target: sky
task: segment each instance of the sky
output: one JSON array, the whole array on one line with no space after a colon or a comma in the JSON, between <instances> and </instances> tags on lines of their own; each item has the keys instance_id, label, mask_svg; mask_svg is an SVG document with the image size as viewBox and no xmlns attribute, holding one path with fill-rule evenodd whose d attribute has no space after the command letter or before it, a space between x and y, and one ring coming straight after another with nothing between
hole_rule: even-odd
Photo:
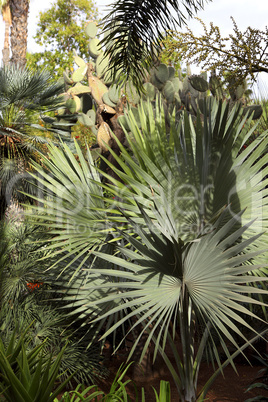
<instances>
[{"instance_id":1,"label":"sky","mask_svg":"<svg viewBox=\"0 0 268 402\"><path fill-rule=\"evenodd\" d=\"M197 14L205 23L207 25L212 22L219 27L223 36L228 36L232 31L233 24L232 26L231 16L235 19L240 30L243 31L249 26L263 30L268 26L268 0L213 0L215 1L205 3L204 9ZM39 46L35 44L33 37L35 35L39 12L50 8L51 1L30 0L30 8L28 30L28 52L34 52L40 50ZM95 2L102 16L105 15L105 8L107 11L107 5L111 4L114 0L96 0ZM188 21L188 25L196 35L202 32L200 24L195 20L192 19ZM2 49L4 40L4 24L2 19L0 16L0 49ZM2 51L0 50L0 57L2 57Z\"/></svg>"}]
</instances>

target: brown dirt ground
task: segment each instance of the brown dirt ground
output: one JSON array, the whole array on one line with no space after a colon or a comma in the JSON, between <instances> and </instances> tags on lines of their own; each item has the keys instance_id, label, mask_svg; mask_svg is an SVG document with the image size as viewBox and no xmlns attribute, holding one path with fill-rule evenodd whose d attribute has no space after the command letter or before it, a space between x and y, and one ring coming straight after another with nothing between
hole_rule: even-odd
<instances>
[{"instance_id":1,"label":"brown dirt ground","mask_svg":"<svg viewBox=\"0 0 268 402\"><path fill-rule=\"evenodd\" d=\"M251 367L243 357L236 360L237 374L229 364L224 370L224 378L221 374L216 379L207 395L206 401L211 402L242 402L249 398L259 395L268 397L268 392L264 393L264 390L255 390L245 393L248 386L258 377L258 373L261 367L254 358L250 358L252 365ZM152 386L158 391L159 389L160 380L170 381L172 402L180 402L177 394L176 387L170 374L164 363L158 360L153 367L142 369L137 365L132 365L129 370L126 379L131 378L135 383L139 391L144 386L146 398L146 402L155 402L155 398ZM100 384L100 388L105 392L108 392L115 375L121 363L125 361L126 356L121 352L119 356L109 356L106 364L110 371L110 377ZM202 363L199 374L199 389L203 386L213 373L213 368L211 364L206 363ZM131 385L129 388L129 395L135 396L134 389ZM141 400L140 394L138 399Z\"/></svg>"}]
</instances>

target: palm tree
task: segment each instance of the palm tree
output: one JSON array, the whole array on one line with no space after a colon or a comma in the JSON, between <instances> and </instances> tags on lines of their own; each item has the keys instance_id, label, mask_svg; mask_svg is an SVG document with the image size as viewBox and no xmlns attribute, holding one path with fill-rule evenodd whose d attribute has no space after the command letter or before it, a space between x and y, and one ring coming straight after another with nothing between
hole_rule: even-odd
<instances>
[{"instance_id":1,"label":"palm tree","mask_svg":"<svg viewBox=\"0 0 268 402\"><path fill-rule=\"evenodd\" d=\"M1 12L5 25L5 29L4 46L2 51L3 57L3 65L7 65L9 61L10 47L10 43L9 39L11 22L11 14L10 9L9 0L0 0L0 4Z\"/></svg>"},{"instance_id":2,"label":"palm tree","mask_svg":"<svg viewBox=\"0 0 268 402\"><path fill-rule=\"evenodd\" d=\"M160 43L165 32L172 28L186 23L186 19L185 15L192 17L196 11L204 6L204 0L170 0L166 1L160 0L118 0L109 6L111 10L103 20L104 28L106 35L102 42L106 45L106 52L110 57L110 68L115 77L120 69L122 79L130 78L135 85L139 88L147 70L153 66L156 54L160 48Z\"/></svg>"},{"instance_id":3,"label":"palm tree","mask_svg":"<svg viewBox=\"0 0 268 402\"><path fill-rule=\"evenodd\" d=\"M239 105L230 110L228 104L209 99L204 107L203 118L199 113L194 124L186 112L178 123L175 115L170 116L167 126L164 110L159 102L154 111L151 104L142 104L139 109L140 129L131 110L126 117L133 139L127 134L130 150L118 142L121 152L120 157L112 152L121 169L110 165L120 179L108 177L112 184L103 184L100 175L108 175L94 167L89 151L86 160L76 144L79 162L65 145L63 150L50 145L49 158L42 160L49 173L34 163L39 176L33 175L43 188L43 195L38 198L40 205L33 206L29 215L51 229L49 251L59 260L51 268L52 283L57 285L64 300L68 303L75 321L90 326L95 325L96 337L104 326L104 338L122 326L138 328L140 332L129 355L130 359L143 334L147 332L147 339L141 355L142 359L151 341L155 344L154 358L160 351L175 381L181 401L201 401L218 373L229 363L233 365L233 358L252 342L242 332L241 325L252 331L252 338L260 336L267 330L267 324L248 309L249 304L265 305L250 294L267 295L267 287L261 285L267 278L267 198L267 157L268 132L264 133L244 149L244 145L254 130L251 126L251 118L243 115ZM201 391L197 392L198 369L206 346L219 365L218 369ZM215 343L215 332L226 355L226 361L222 364ZM252 317L260 322L259 331L254 330L245 318ZM175 358L175 366L164 352L169 342ZM226 342L233 344L237 351L231 356ZM196 342L197 327L203 329L200 341ZM178 338L184 353L179 354L177 348ZM244 343L243 347L236 342L237 335Z\"/></svg>"},{"instance_id":4,"label":"palm tree","mask_svg":"<svg viewBox=\"0 0 268 402\"><path fill-rule=\"evenodd\" d=\"M10 200L18 199L19 195L18 190L29 189L25 174L30 167L30 158L38 159L37 149L41 149L47 141L42 133L34 128L33 124L42 112L55 108L61 103L61 99L57 96L62 92L62 84L53 82L49 74L45 71L33 72L14 64L0 68L0 217L2 217Z\"/></svg>"},{"instance_id":5,"label":"palm tree","mask_svg":"<svg viewBox=\"0 0 268 402\"><path fill-rule=\"evenodd\" d=\"M1 0L0 5L3 18L5 22L5 39L3 53L3 64L6 65L9 60L9 30L10 31L10 41L11 46L12 56L10 61L23 67L26 65L27 40L28 34L27 28L28 24L29 0ZM11 27L11 32L10 29L10 25Z\"/></svg>"},{"instance_id":6,"label":"palm tree","mask_svg":"<svg viewBox=\"0 0 268 402\"><path fill-rule=\"evenodd\" d=\"M23 67L26 65L27 40L28 36L28 32L27 28L28 24L29 0L9 0L12 20L11 33L10 37L12 54L11 61L13 63L18 64Z\"/></svg>"}]
</instances>

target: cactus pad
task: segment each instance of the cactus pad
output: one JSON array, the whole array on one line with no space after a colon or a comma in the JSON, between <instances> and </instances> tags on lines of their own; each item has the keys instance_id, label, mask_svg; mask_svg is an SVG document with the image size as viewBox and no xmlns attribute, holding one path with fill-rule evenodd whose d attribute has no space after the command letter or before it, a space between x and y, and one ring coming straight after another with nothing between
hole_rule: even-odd
<instances>
[{"instance_id":1,"label":"cactus pad","mask_svg":"<svg viewBox=\"0 0 268 402\"><path fill-rule=\"evenodd\" d=\"M86 62L80 57L76 54L74 57L74 60L76 64L80 67L85 68L86 64Z\"/></svg>"},{"instance_id":2,"label":"cactus pad","mask_svg":"<svg viewBox=\"0 0 268 402\"><path fill-rule=\"evenodd\" d=\"M82 124L86 126L90 127L94 126L95 123L93 122L87 114L81 113L80 113L78 117L78 121Z\"/></svg>"},{"instance_id":3,"label":"cactus pad","mask_svg":"<svg viewBox=\"0 0 268 402\"><path fill-rule=\"evenodd\" d=\"M81 106L81 102L79 97L77 96L73 96L73 97L67 100L66 102L66 106L69 110L72 113L76 113L80 110Z\"/></svg>"},{"instance_id":4,"label":"cactus pad","mask_svg":"<svg viewBox=\"0 0 268 402\"><path fill-rule=\"evenodd\" d=\"M86 67L79 67L72 75L72 79L75 83L79 82L83 80L86 74L87 70L87 65L84 66Z\"/></svg>"},{"instance_id":5,"label":"cactus pad","mask_svg":"<svg viewBox=\"0 0 268 402\"><path fill-rule=\"evenodd\" d=\"M219 95L219 93L221 89L221 82L217 76L215 75L211 75L210 77L209 84L209 88L213 96Z\"/></svg>"},{"instance_id":6,"label":"cactus pad","mask_svg":"<svg viewBox=\"0 0 268 402\"><path fill-rule=\"evenodd\" d=\"M92 58L97 58L101 53L102 52L100 44L100 40L97 38L93 38L89 43L89 48L88 46L89 53Z\"/></svg>"},{"instance_id":7,"label":"cactus pad","mask_svg":"<svg viewBox=\"0 0 268 402\"><path fill-rule=\"evenodd\" d=\"M86 114L88 115L88 116L94 123L95 125L96 119L96 113L93 109L89 109L91 110L88 110Z\"/></svg>"},{"instance_id":8,"label":"cactus pad","mask_svg":"<svg viewBox=\"0 0 268 402\"><path fill-rule=\"evenodd\" d=\"M115 85L113 85L109 88L108 95L110 99L113 103L117 104L120 98L120 90L119 86L118 86L114 84Z\"/></svg>"},{"instance_id":9,"label":"cactus pad","mask_svg":"<svg viewBox=\"0 0 268 402\"><path fill-rule=\"evenodd\" d=\"M167 81L163 89L163 93L167 101L170 103L174 101L175 89L173 83L171 81Z\"/></svg>"},{"instance_id":10,"label":"cactus pad","mask_svg":"<svg viewBox=\"0 0 268 402\"><path fill-rule=\"evenodd\" d=\"M72 85L73 84L73 80L70 79L67 73L67 72L64 71L63 74L64 82L69 85Z\"/></svg>"},{"instance_id":11,"label":"cactus pad","mask_svg":"<svg viewBox=\"0 0 268 402\"><path fill-rule=\"evenodd\" d=\"M155 97L156 91L154 85L152 83L146 82L143 86L145 93L143 94L143 98L148 98L152 101Z\"/></svg>"},{"instance_id":12,"label":"cactus pad","mask_svg":"<svg viewBox=\"0 0 268 402\"><path fill-rule=\"evenodd\" d=\"M175 91L175 92L179 92L177 91L182 90L183 86L182 81L177 77L175 77L169 81L173 82L172 83L174 87Z\"/></svg>"},{"instance_id":13,"label":"cactus pad","mask_svg":"<svg viewBox=\"0 0 268 402\"><path fill-rule=\"evenodd\" d=\"M116 106L116 103L112 102L109 96L109 92L105 92L103 95L102 99L103 99L104 104L105 104L113 108L114 107Z\"/></svg>"},{"instance_id":14,"label":"cactus pad","mask_svg":"<svg viewBox=\"0 0 268 402\"><path fill-rule=\"evenodd\" d=\"M161 81L158 80L155 74L156 73L152 73L150 77L150 81L157 89L161 91L163 89L164 85Z\"/></svg>"},{"instance_id":15,"label":"cactus pad","mask_svg":"<svg viewBox=\"0 0 268 402\"><path fill-rule=\"evenodd\" d=\"M204 80L201 76L193 75L190 78L189 76L189 80L192 87L199 92L206 92L208 89L208 85L207 81Z\"/></svg>"},{"instance_id":16,"label":"cactus pad","mask_svg":"<svg viewBox=\"0 0 268 402\"><path fill-rule=\"evenodd\" d=\"M167 78L170 80L175 77L175 71L174 67L170 66L168 66L169 77Z\"/></svg>"},{"instance_id":17,"label":"cactus pad","mask_svg":"<svg viewBox=\"0 0 268 402\"><path fill-rule=\"evenodd\" d=\"M103 52L101 52L99 56L98 56L96 60L96 64L95 69L96 67L96 73L99 78L103 77L103 76L107 70L109 66L109 59L107 56L105 57Z\"/></svg>"},{"instance_id":18,"label":"cactus pad","mask_svg":"<svg viewBox=\"0 0 268 402\"><path fill-rule=\"evenodd\" d=\"M97 135L97 141L99 146L103 152L107 152L108 150L106 144L110 145L112 137L111 138L111 133L109 125L105 122L102 122L98 130Z\"/></svg>"},{"instance_id":19,"label":"cactus pad","mask_svg":"<svg viewBox=\"0 0 268 402\"><path fill-rule=\"evenodd\" d=\"M92 39L95 38L96 35L98 30L97 24L94 22L89 22L86 26L86 27L85 31L88 36Z\"/></svg>"},{"instance_id":20,"label":"cactus pad","mask_svg":"<svg viewBox=\"0 0 268 402\"><path fill-rule=\"evenodd\" d=\"M89 76L88 79L89 87L91 88L91 92L94 99L98 105L102 104L103 103L102 98L104 94L104 93L108 91L108 89L104 83L98 78L93 76Z\"/></svg>"},{"instance_id":21,"label":"cactus pad","mask_svg":"<svg viewBox=\"0 0 268 402\"><path fill-rule=\"evenodd\" d=\"M162 83L165 83L169 78L169 73L168 66L162 63L155 69L155 74L157 79Z\"/></svg>"},{"instance_id":22,"label":"cactus pad","mask_svg":"<svg viewBox=\"0 0 268 402\"><path fill-rule=\"evenodd\" d=\"M126 96L129 102L133 104L138 104L140 97L135 88L130 82L127 82L125 89Z\"/></svg>"},{"instance_id":23,"label":"cactus pad","mask_svg":"<svg viewBox=\"0 0 268 402\"><path fill-rule=\"evenodd\" d=\"M76 85L70 88L67 92L74 95L77 95L85 93L90 93L91 91L91 90L88 86L80 84L81 83L77 83Z\"/></svg>"}]
</instances>

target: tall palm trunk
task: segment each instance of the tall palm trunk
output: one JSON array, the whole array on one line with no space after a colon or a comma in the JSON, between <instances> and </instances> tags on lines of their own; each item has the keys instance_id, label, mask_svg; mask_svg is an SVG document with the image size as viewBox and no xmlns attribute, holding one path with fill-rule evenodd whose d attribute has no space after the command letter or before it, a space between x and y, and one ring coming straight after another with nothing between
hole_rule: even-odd
<instances>
[{"instance_id":1,"label":"tall palm trunk","mask_svg":"<svg viewBox=\"0 0 268 402\"><path fill-rule=\"evenodd\" d=\"M27 26L29 7L29 0L9 0L12 20L11 33L11 42L12 56L10 61L15 64L19 64L21 66L25 66L26 62L27 41L27 37L28 33Z\"/></svg>"},{"instance_id":2,"label":"tall palm trunk","mask_svg":"<svg viewBox=\"0 0 268 402\"><path fill-rule=\"evenodd\" d=\"M9 2L8 2L2 6L2 10L1 10L3 18L5 25L5 32L4 43L4 47L2 51L3 57L3 65L7 65L9 61L10 47L10 43L9 38L11 22L11 14L10 9Z\"/></svg>"}]
</instances>

